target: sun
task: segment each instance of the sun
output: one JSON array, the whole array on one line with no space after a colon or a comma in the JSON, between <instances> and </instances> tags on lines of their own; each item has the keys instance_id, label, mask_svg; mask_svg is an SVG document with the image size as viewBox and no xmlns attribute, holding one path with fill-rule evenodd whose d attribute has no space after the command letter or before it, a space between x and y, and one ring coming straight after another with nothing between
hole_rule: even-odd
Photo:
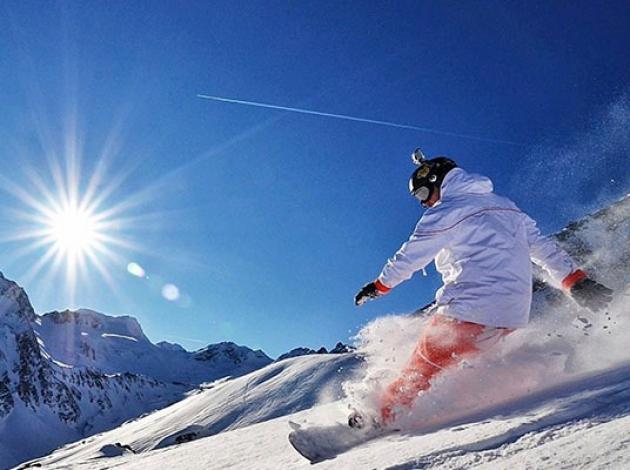
<instances>
[{"instance_id":1,"label":"sun","mask_svg":"<svg viewBox=\"0 0 630 470\"><path fill-rule=\"evenodd\" d=\"M65 256L73 257L84 256L94 251L99 241L104 236L99 231L98 219L96 215L74 205L47 214L47 220L44 224L46 228L48 240L53 244L55 248Z\"/></svg>"},{"instance_id":2,"label":"sun","mask_svg":"<svg viewBox=\"0 0 630 470\"><path fill-rule=\"evenodd\" d=\"M64 162L54 161L50 163L49 174L44 168L24 167L27 181L16 182L0 175L0 187L22 203L12 208L13 220L11 231L5 236L0 238L0 242L20 244L11 255L15 261L28 258L22 282L38 279L55 289L63 289L69 302L74 305L77 293L90 286L102 286L97 277L104 281L115 294L119 290L112 273L127 266L129 259L140 248L130 237L130 231L137 227L140 219L146 220L151 214L138 215L134 210L143 200L128 194L119 194L125 176L107 172L107 166L98 161L92 174L81 170L81 165L71 159Z\"/></svg>"}]
</instances>

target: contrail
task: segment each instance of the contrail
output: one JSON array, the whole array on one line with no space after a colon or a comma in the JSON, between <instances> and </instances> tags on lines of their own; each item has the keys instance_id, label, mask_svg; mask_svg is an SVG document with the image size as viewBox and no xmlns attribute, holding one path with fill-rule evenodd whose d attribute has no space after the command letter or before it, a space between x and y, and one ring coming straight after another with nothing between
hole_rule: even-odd
<instances>
[{"instance_id":1,"label":"contrail","mask_svg":"<svg viewBox=\"0 0 630 470\"><path fill-rule=\"evenodd\" d=\"M397 128L415 130L440 135L469 139L478 141L519 146L523 146L526 144L506 140L494 139L452 132L417 126L408 124L404 124L386 121L352 116L341 114L330 113L293 107L289 107L265 103L241 100L202 94L197 94L198 98L215 101L264 108L273 109L311 115L321 116L352 121L374 124Z\"/></svg>"}]
</instances>

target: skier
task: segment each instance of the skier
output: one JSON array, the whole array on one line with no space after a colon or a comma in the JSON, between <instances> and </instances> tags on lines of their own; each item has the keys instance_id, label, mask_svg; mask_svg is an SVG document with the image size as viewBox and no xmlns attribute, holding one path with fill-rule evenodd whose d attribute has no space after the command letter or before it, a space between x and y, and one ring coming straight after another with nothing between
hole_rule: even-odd
<instances>
[{"instance_id":1,"label":"skier","mask_svg":"<svg viewBox=\"0 0 630 470\"><path fill-rule=\"evenodd\" d=\"M419 393L429 388L436 375L497 342L501 337L528 323L532 296L532 261L546 270L550 277L581 306L597 311L605 307L612 299L612 290L590 279L552 239L542 236L534 221L508 199L493 193L493 184L487 177L466 172L452 160L443 156L427 160L418 148L411 157L418 166L409 179L409 192L427 209L409 239L386 264L376 280L365 285L355 297L355 304L359 305L384 295L434 260L444 284L436 293L436 312L426 323L411 359L399 378L388 386L381 398L380 417L375 419L378 425L390 425L400 412L410 407ZM349 426L360 428L365 425L365 417L358 411L349 416Z\"/></svg>"}]
</instances>

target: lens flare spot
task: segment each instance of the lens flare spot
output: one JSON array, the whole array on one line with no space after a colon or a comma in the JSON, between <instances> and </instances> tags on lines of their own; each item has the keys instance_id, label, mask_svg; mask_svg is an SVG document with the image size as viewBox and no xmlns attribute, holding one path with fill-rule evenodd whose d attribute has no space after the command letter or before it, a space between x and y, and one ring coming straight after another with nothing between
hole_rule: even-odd
<instances>
[{"instance_id":1,"label":"lens flare spot","mask_svg":"<svg viewBox=\"0 0 630 470\"><path fill-rule=\"evenodd\" d=\"M180 297L180 292L178 287L173 284L165 284L162 288L162 295L166 300L171 301L177 301Z\"/></svg>"},{"instance_id":2,"label":"lens flare spot","mask_svg":"<svg viewBox=\"0 0 630 470\"><path fill-rule=\"evenodd\" d=\"M132 275L137 277L142 278L146 277L146 273L143 267L138 264L139 263L134 262L130 262L127 267L127 271Z\"/></svg>"}]
</instances>

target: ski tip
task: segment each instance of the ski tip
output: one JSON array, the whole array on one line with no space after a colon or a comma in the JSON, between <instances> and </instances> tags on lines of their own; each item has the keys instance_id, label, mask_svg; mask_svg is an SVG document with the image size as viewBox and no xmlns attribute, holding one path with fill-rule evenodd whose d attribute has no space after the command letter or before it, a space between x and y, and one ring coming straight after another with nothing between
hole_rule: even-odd
<instances>
[{"instance_id":1,"label":"ski tip","mask_svg":"<svg viewBox=\"0 0 630 470\"><path fill-rule=\"evenodd\" d=\"M288 421L289 426L292 430L296 431L300 429L301 429L302 426L298 423L293 421Z\"/></svg>"}]
</instances>

